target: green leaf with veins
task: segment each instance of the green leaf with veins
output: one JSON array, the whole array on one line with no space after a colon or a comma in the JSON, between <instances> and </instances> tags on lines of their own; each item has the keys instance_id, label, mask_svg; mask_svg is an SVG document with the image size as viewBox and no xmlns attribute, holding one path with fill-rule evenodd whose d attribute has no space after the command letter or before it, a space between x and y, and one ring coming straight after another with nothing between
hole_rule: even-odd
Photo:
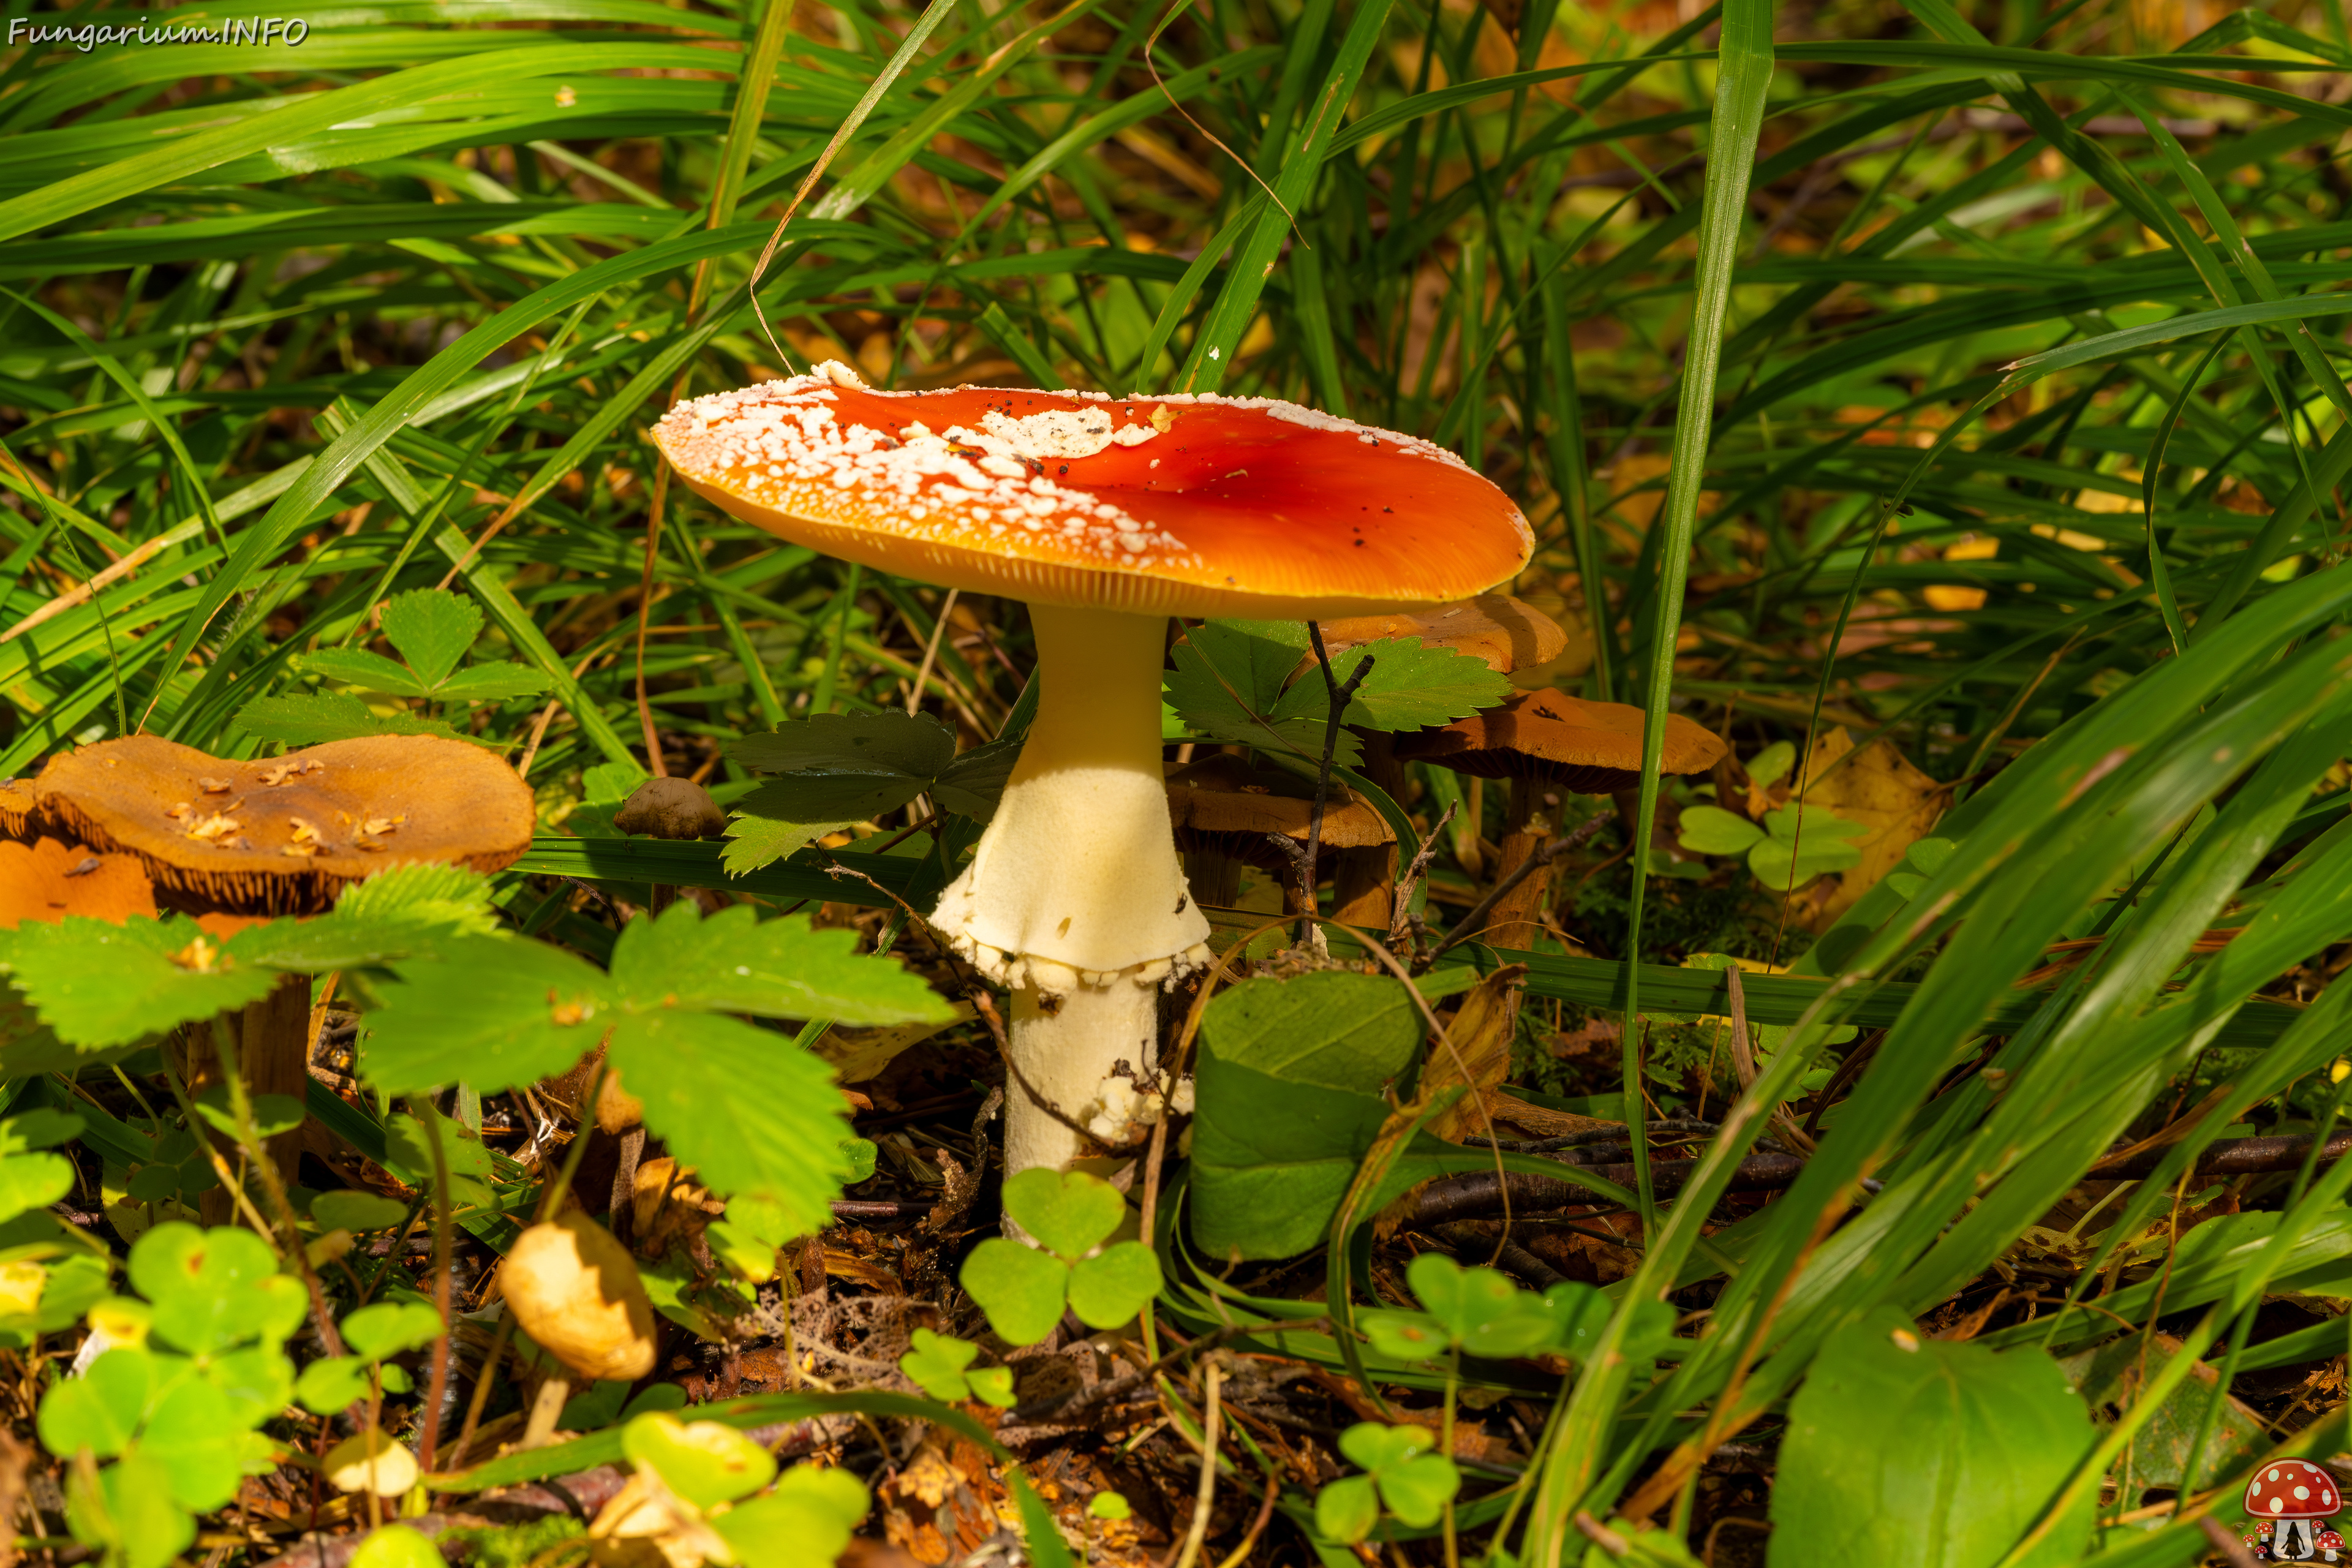
<instances>
[{"instance_id":1,"label":"green leaf with veins","mask_svg":"<svg viewBox=\"0 0 2352 1568\"><path fill-rule=\"evenodd\" d=\"M829 1068L813 1053L795 1047L788 1037L723 1016L678 1010L622 1016L610 1039L610 1058L643 1105L646 1125L704 1183L723 1194L753 1196L778 1205L795 1236L814 1233L831 1222L831 1206L845 1173L841 1142L849 1133L846 1103L833 1085Z\"/></svg>"},{"instance_id":2,"label":"green leaf with veins","mask_svg":"<svg viewBox=\"0 0 2352 1568\"><path fill-rule=\"evenodd\" d=\"M359 698L343 693L320 693L259 697L238 711L236 725L241 731L259 740L289 746L302 746L381 734L428 734L471 740L444 721L407 714L378 715Z\"/></svg>"},{"instance_id":3,"label":"green leaf with veins","mask_svg":"<svg viewBox=\"0 0 2352 1568\"><path fill-rule=\"evenodd\" d=\"M278 983L274 971L237 961L236 941L223 943L183 914L154 921L131 921L121 925L72 916L53 925L27 923L17 931L9 953L14 981L58 1038L73 1046L112 1047L245 1006L267 994Z\"/></svg>"},{"instance_id":4,"label":"green leaf with veins","mask_svg":"<svg viewBox=\"0 0 2352 1568\"><path fill-rule=\"evenodd\" d=\"M639 1009L677 1007L795 1018L827 1017L853 1026L948 1020L954 1010L899 963L859 953L857 932L846 930L815 930L807 916L793 915L761 921L752 906L739 904L705 919L692 902L681 900L656 918L634 920L622 932L612 960L611 979L626 1005Z\"/></svg>"},{"instance_id":5,"label":"green leaf with veins","mask_svg":"<svg viewBox=\"0 0 2352 1568\"><path fill-rule=\"evenodd\" d=\"M730 820L721 855L721 865L730 877L739 877L791 856L824 836L850 826L857 819L804 822L748 814L739 809Z\"/></svg>"},{"instance_id":6,"label":"green leaf with veins","mask_svg":"<svg viewBox=\"0 0 2352 1568\"><path fill-rule=\"evenodd\" d=\"M1258 748L1319 759L1329 708L1329 693L1318 668L1299 668L1312 648L1303 623L1211 621L1191 630L1173 651L1173 668L1163 682L1166 700L1193 730ZM1494 705L1510 695L1510 683L1478 659L1410 637L1381 639L1351 647L1332 668L1343 683L1368 657L1373 664L1342 716L1349 726L1394 731L1444 723ZM1361 752L1344 731L1334 755L1340 765L1354 765Z\"/></svg>"},{"instance_id":7,"label":"green leaf with veins","mask_svg":"<svg viewBox=\"0 0 2352 1568\"><path fill-rule=\"evenodd\" d=\"M593 1048L609 1023L609 979L583 959L544 943L477 935L448 942L432 957L404 961L394 966L397 978L379 985L383 1008L370 1015L359 1051L362 1071L376 1088L395 1094L426 1092L462 1079L483 1094L501 1090L562 1072Z\"/></svg>"},{"instance_id":8,"label":"green leaf with veins","mask_svg":"<svg viewBox=\"0 0 2352 1568\"><path fill-rule=\"evenodd\" d=\"M425 697L431 689L406 668L381 655L363 649L329 648L298 657L292 663L301 672L318 675L331 682L403 697Z\"/></svg>"},{"instance_id":9,"label":"green leaf with veins","mask_svg":"<svg viewBox=\"0 0 2352 1568\"><path fill-rule=\"evenodd\" d=\"M419 589L392 596L383 603L381 620L383 631L426 691L441 685L478 637L484 621L482 610L471 601L445 589Z\"/></svg>"},{"instance_id":10,"label":"green leaf with veins","mask_svg":"<svg viewBox=\"0 0 2352 1568\"><path fill-rule=\"evenodd\" d=\"M928 791L944 808L985 819L992 814L1020 749L1019 740L993 742L958 756L952 730L929 716L889 710L872 714L827 714L785 723L773 731L749 736L727 748L735 760L772 776L737 804L722 863L736 876L796 852L820 836L901 807Z\"/></svg>"},{"instance_id":11,"label":"green leaf with veins","mask_svg":"<svg viewBox=\"0 0 2352 1568\"><path fill-rule=\"evenodd\" d=\"M543 694L551 684L544 675L513 660L481 663L451 674L429 694L441 700L475 701L493 700Z\"/></svg>"}]
</instances>

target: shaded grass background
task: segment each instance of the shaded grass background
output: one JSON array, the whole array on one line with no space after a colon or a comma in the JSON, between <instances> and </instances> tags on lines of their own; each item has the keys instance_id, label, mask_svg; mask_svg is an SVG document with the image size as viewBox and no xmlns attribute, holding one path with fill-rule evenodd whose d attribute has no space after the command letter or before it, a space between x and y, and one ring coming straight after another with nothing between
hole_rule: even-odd
<instances>
[{"instance_id":1,"label":"shaded grass background","mask_svg":"<svg viewBox=\"0 0 2352 1568\"><path fill-rule=\"evenodd\" d=\"M302 651L365 642L386 594L450 579L482 603L503 652L545 672L555 699L481 705L469 722L525 766L551 824L593 787L587 770L644 766L635 651L664 769L740 785L719 743L806 711L924 704L977 741L1002 721L1027 668L1017 610L963 600L914 693L943 602L922 585L859 574L669 495L646 563L658 467L641 429L670 399L842 359L885 386L985 382L1285 395L1450 444L1523 501L1542 543L1518 589L1588 630L1587 695L1683 707L1752 751L1834 723L1892 739L1959 808L1943 922L1883 935L1849 972L1857 984L1917 961L1970 909L1986 942L1946 963L1948 1029L1864 1084L1885 1131L1838 1171L1897 1154L1915 1187L1907 1301L1940 1301L2066 1192L2096 1150L2166 1104L2197 1040L2156 999L2184 981L2223 1015L2258 987L2308 1000L2338 968L2332 826L2341 817L2338 675L2315 652L2336 625L2345 429L2346 24L2340 5L1845 3L1739 7L1762 110L1746 133L1718 110L1718 11L1685 5L1208 0L1176 14L1113 0L947 10L793 219L750 309L747 280L787 198L916 19L899 5L394 4L314 10L302 44L24 48L0 72L0 774L139 724L219 752L253 751L236 717L257 696L304 689ZM2095 924L2126 992L2083 985L2011 1046L2059 1104L2116 1081L2111 1131L2053 1120L2009 1159L2002 1203L1952 1184L1970 1140L2010 1136L1990 1093L1894 1149L1995 991ZM1745 1350L1692 1362L1638 1441L1610 1436L1636 1394L1591 1379L1560 1423L1545 1483L1562 1504L1607 1489L1772 1346L1782 1389L1844 1318L1822 1289L1779 1311L1769 1284L1810 1263L1802 1237L1775 1236L1746 1291ZM2254 921L2299 886L2312 903L2237 965L2193 963L2171 930ZM2314 1081L2335 1048L2315 1033L2238 1071L2247 1107ZM1703 251L1703 192L1748 133L1755 164ZM2233 761L2189 768L2253 691L2284 719L2232 732ZM1692 381L1694 302L1722 298L1719 364ZM262 16L259 5L176 6L173 20L223 26ZM1972 1204L1982 1233L1961 1261L1937 1227ZM2113 899L2188 824L2174 871ZM2055 892L2024 842L2086 868ZM1668 1284L1680 1265L1671 1226L1651 1259Z\"/></svg>"}]
</instances>

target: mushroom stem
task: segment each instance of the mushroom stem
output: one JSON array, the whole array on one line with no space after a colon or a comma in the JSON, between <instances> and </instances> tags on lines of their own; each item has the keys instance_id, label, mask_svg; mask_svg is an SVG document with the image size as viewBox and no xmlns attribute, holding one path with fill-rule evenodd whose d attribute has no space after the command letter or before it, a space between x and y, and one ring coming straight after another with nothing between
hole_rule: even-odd
<instances>
[{"instance_id":1,"label":"mushroom stem","mask_svg":"<svg viewBox=\"0 0 2352 1568\"><path fill-rule=\"evenodd\" d=\"M288 1096L300 1102L308 1079L310 1010L310 977L289 973L266 996L247 1005L237 1020L236 1049L248 1093ZM192 1096L224 1080L222 1064L205 1029L187 1031L183 1077ZM284 1183L293 1184L300 1141L299 1129L268 1137L264 1145ZM228 1224L233 1215L233 1198L226 1189L203 1194L199 1215L207 1225ZM214 1135L225 1149L232 1145L223 1136Z\"/></svg>"},{"instance_id":2,"label":"mushroom stem","mask_svg":"<svg viewBox=\"0 0 2352 1568\"><path fill-rule=\"evenodd\" d=\"M1552 792L1554 805L1546 803L1547 787L1541 781L1522 777L1511 779L1508 817L1497 843L1499 853L1495 871L1498 884L1533 857L1558 827L1557 792ZM1496 900L1486 931L1475 939L1499 948L1531 951L1542 930L1541 918L1549 898L1554 879L1553 866L1547 861Z\"/></svg>"},{"instance_id":3,"label":"mushroom stem","mask_svg":"<svg viewBox=\"0 0 2352 1568\"><path fill-rule=\"evenodd\" d=\"M1166 625L1163 616L1033 605L1041 700L1020 759L968 868L945 892L930 923L954 949L1013 994L1008 1048L1022 1078L1065 1117L1082 1123L1115 1063L1147 1068L1156 1049L1158 991L1171 970L1205 962L1207 928L1177 862L1162 769L1159 697ZM1082 1137L1017 1086L1007 1089L1006 1173L1041 1165L1067 1169L1084 1152Z\"/></svg>"}]
</instances>

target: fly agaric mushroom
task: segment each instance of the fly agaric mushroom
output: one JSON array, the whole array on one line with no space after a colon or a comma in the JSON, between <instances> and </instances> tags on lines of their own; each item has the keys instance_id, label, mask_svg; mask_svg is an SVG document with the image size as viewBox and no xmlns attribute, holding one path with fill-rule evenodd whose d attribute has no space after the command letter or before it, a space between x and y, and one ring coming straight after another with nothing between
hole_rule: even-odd
<instances>
[{"instance_id":1,"label":"fly agaric mushroom","mask_svg":"<svg viewBox=\"0 0 2352 1568\"><path fill-rule=\"evenodd\" d=\"M1158 720L1169 616L1327 617L1453 601L1513 576L1529 556L1532 531L1501 491L1442 448L1274 400L1196 396L1123 397L969 387L926 393L878 393L841 365L814 374L681 403L653 433L685 483L729 513L803 545L961 591L1019 597L1030 605L1041 702L994 818L930 920L946 942L1013 993L1005 1170L1067 1166L1085 1152L1077 1122L1118 1060L1147 1068L1155 1054L1160 984L1206 959L1208 927L1184 883L1171 835Z\"/></svg>"},{"instance_id":2,"label":"fly agaric mushroom","mask_svg":"<svg viewBox=\"0 0 2352 1568\"><path fill-rule=\"evenodd\" d=\"M1561 657L1571 639L1557 622L1528 603L1507 594L1492 593L1430 609L1342 619L1322 626L1327 653L1337 668L1346 651L1362 643L1385 638L1417 637L1424 647L1439 647L1481 660L1497 674L1508 677L1551 664ZM1344 923L1387 930L1391 924L1399 853L1392 840L1386 848L1341 851L1334 868L1334 918ZM1404 773L1395 756L1393 737L1382 731L1360 732L1365 776L1396 798L1404 793ZM1466 829L1474 843L1479 830L1474 793Z\"/></svg>"},{"instance_id":3,"label":"fly agaric mushroom","mask_svg":"<svg viewBox=\"0 0 2352 1568\"><path fill-rule=\"evenodd\" d=\"M486 872L504 868L528 849L536 817L530 791L506 763L480 747L436 735L382 736L331 742L267 760L230 761L152 735L137 735L59 753L34 779L15 781L0 802L0 830L17 837L54 834L89 846L102 859L122 856L142 870L161 904L199 916L219 935L271 915L323 912L343 889L392 866L415 862L458 864ZM307 1084L310 992L307 976L289 975L242 1016L239 1051L243 1075L253 1091L301 1098ZM217 1079L220 1066L201 1035L184 1065L192 1089ZM268 1141L281 1173L291 1179L298 1133L287 1131ZM226 1218L227 1194L205 1194L208 1223Z\"/></svg>"},{"instance_id":4,"label":"fly agaric mushroom","mask_svg":"<svg viewBox=\"0 0 2352 1568\"><path fill-rule=\"evenodd\" d=\"M1311 826L1314 786L1291 776L1252 769L1240 758L1218 754L1182 766L1168 775L1168 801L1177 845L1197 902L1213 907L1232 907L1237 896L1240 868L1245 865L1279 871L1286 914L1303 913L1296 860L1303 858ZM1318 845L1324 856L1395 844L1395 834L1380 814L1353 792L1336 785L1325 809ZM1298 846L1296 858L1271 843L1277 835Z\"/></svg>"},{"instance_id":5,"label":"fly agaric mushroom","mask_svg":"<svg viewBox=\"0 0 2352 1568\"><path fill-rule=\"evenodd\" d=\"M2244 1509L2251 1517L2275 1526L2269 1551L2273 1561L2334 1560L2341 1546L2332 1551L2320 1545L2317 1521L2336 1515L2344 1505L2340 1487L2333 1474L2320 1466L2301 1459L2279 1459L2264 1466L2250 1479L2244 1496Z\"/></svg>"},{"instance_id":6,"label":"fly agaric mushroom","mask_svg":"<svg viewBox=\"0 0 2352 1568\"><path fill-rule=\"evenodd\" d=\"M1471 776L1509 779L1511 786L1510 814L1499 843L1498 881L1532 857L1557 829L1559 792L1608 795L1639 784L1645 720L1643 709L1625 704L1590 701L1554 691L1523 693L1470 718L1398 738L1398 757L1426 762ZM1539 868L1495 903L1486 939L1503 948L1532 947L1551 882L1549 868ZM1669 713L1660 771L1675 775L1705 772L1726 752L1723 742L1692 720Z\"/></svg>"}]
</instances>

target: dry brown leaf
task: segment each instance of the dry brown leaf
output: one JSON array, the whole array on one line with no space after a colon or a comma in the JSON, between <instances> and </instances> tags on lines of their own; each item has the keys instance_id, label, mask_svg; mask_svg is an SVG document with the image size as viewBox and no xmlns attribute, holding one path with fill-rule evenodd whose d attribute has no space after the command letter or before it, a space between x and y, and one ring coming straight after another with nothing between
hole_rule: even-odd
<instances>
[{"instance_id":1,"label":"dry brown leaf","mask_svg":"<svg viewBox=\"0 0 2352 1568\"><path fill-rule=\"evenodd\" d=\"M1837 889L1811 915L1813 930L1824 930L1899 863L1911 845L1928 834L1947 805L1948 790L1913 765L1885 738L1874 741L1824 776L1828 765L1855 751L1849 734L1842 725L1819 738L1803 777L1817 781L1803 788L1802 799L1870 828L1870 833L1853 841L1863 856L1860 864L1842 873Z\"/></svg>"},{"instance_id":2,"label":"dry brown leaf","mask_svg":"<svg viewBox=\"0 0 2352 1568\"><path fill-rule=\"evenodd\" d=\"M1518 988L1528 973L1524 964L1509 964L1495 970L1465 994L1446 1030L1455 1050L1449 1052L1441 1045L1432 1049L1423 1078L1424 1096L1462 1085L1471 1091L1431 1121L1429 1131L1452 1142L1472 1134L1484 1135L1493 1113L1488 1102L1508 1076Z\"/></svg>"}]
</instances>

